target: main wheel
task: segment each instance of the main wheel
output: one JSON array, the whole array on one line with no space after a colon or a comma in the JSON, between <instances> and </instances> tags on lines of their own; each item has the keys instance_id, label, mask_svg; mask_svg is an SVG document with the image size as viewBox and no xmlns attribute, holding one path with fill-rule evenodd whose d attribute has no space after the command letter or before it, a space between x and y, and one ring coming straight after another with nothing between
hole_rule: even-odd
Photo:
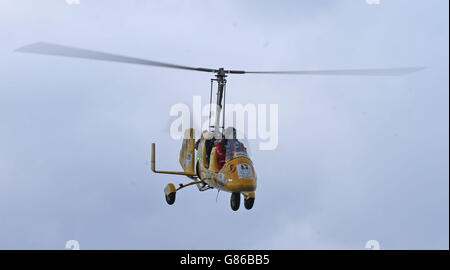
<instances>
[{"instance_id":1,"label":"main wheel","mask_svg":"<svg viewBox=\"0 0 450 270\"><path fill-rule=\"evenodd\" d=\"M166 201L169 205L172 205L175 201L176 196L176 192L173 192L167 195L165 195Z\"/></svg>"},{"instance_id":2,"label":"main wheel","mask_svg":"<svg viewBox=\"0 0 450 270\"><path fill-rule=\"evenodd\" d=\"M244 200L244 205L247 210L249 210L253 207L255 199L256 198L249 198Z\"/></svg>"},{"instance_id":3,"label":"main wheel","mask_svg":"<svg viewBox=\"0 0 450 270\"><path fill-rule=\"evenodd\" d=\"M237 211L239 209L240 205L240 193L236 192L234 193L232 193L231 196L230 202L232 210L235 211Z\"/></svg>"}]
</instances>

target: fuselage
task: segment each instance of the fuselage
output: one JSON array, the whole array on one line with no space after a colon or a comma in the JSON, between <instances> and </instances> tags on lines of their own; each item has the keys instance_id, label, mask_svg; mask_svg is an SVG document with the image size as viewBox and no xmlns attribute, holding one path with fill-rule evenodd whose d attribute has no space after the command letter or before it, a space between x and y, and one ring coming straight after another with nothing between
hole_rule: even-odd
<instances>
[{"instance_id":1,"label":"fuselage","mask_svg":"<svg viewBox=\"0 0 450 270\"><path fill-rule=\"evenodd\" d=\"M219 169L218 166L215 154L215 147L213 147L209 158L209 162L205 160L205 145L204 141L199 143L197 154L197 172L200 179L212 187L228 192L255 192L257 185L257 179L255 170L252 162L245 152L229 160Z\"/></svg>"}]
</instances>

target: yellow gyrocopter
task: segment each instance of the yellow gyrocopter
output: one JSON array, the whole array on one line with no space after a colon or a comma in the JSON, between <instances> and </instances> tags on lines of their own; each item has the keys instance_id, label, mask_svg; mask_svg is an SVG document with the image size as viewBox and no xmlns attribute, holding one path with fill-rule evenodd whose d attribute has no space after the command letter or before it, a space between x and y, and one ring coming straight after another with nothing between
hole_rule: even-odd
<instances>
[{"instance_id":1,"label":"yellow gyrocopter","mask_svg":"<svg viewBox=\"0 0 450 270\"><path fill-rule=\"evenodd\" d=\"M213 83L217 82L216 107L214 125L210 125L208 130L203 131L200 139L195 142L195 130L191 128L185 130L181 149L179 155L179 161L183 171L161 171L156 169L155 160L155 143L152 144L151 161L152 171L156 173L187 176L191 181L187 184L180 184L178 188L170 182L164 189L165 196L167 203L171 205L175 202L176 192L188 186L196 185L200 191L214 189L231 193L230 207L235 211L239 209L240 205L241 193L244 198L244 205L246 209L251 209L254 204L257 179L255 168L248 154L247 147L237 138L235 128L220 126L220 118L226 90L226 76L236 74L284 74L307 75L394 76L409 74L424 69L420 67L390 68L359 69L325 70L275 71L251 71L203 68L198 68L161 62L78 48L44 42L40 42L21 47L15 51L21 52L99 60L142 65L197 71L206 72L215 74L215 78L211 79L210 101L212 98ZM222 123L225 123L224 112Z\"/></svg>"}]
</instances>

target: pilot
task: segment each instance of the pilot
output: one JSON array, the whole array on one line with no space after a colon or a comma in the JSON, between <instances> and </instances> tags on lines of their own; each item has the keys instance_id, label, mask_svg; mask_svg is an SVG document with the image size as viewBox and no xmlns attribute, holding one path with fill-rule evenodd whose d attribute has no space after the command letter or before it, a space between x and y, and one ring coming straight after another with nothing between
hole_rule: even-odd
<instances>
[{"instance_id":1,"label":"pilot","mask_svg":"<svg viewBox=\"0 0 450 270\"><path fill-rule=\"evenodd\" d=\"M207 130L203 130L201 138L195 143L195 149L198 150L198 146L201 140L204 140L205 142L205 150L206 158L205 156L206 166L210 165L209 164L210 156L211 155L211 151L214 145L214 141L215 139L212 133Z\"/></svg>"},{"instance_id":2,"label":"pilot","mask_svg":"<svg viewBox=\"0 0 450 270\"><path fill-rule=\"evenodd\" d=\"M194 148L197 150L198 150L198 146L201 140L204 139L208 138L209 136L208 132L209 133L211 133L207 130L204 130L202 133L201 137L196 141Z\"/></svg>"},{"instance_id":3,"label":"pilot","mask_svg":"<svg viewBox=\"0 0 450 270\"><path fill-rule=\"evenodd\" d=\"M228 127L225 129L224 136L225 134L225 139L236 139L237 135L236 130L234 127Z\"/></svg>"},{"instance_id":4,"label":"pilot","mask_svg":"<svg viewBox=\"0 0 450 270\"><path fill-rule=\"evenodd\" d=\"M230 160L234 157L234 153L237 152L246 152L246 149L243 143L240 142L237 138L237 133L235 128L233 127L227 127L224 133L225 137L225 138L222 142L223 146L225 146L226 153L225 162L229 161Z\"/></svg>"},{"instance_id":5,"label":"pilot","mask_svg":"<svg viewBox=\"0 0 450 270\"><path fill-rule=\"evenodd\" d=\"M222 168L225 163L225 149L223 141L224 141L223 138L222 140L218 140L215 142L216 156L217 161L218 165L218 169L220 170Z\"/></svg>"}]
</instances>

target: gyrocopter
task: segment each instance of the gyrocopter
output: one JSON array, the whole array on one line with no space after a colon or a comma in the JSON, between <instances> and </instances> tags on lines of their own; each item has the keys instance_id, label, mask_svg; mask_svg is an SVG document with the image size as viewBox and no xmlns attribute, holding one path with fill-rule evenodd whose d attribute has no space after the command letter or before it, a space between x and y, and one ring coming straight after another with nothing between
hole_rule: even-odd
<instances>
[{"instance_id":1,"label":"gyrocopter","mask_svg":"<svg viewBox=\"0 0 450 270\"><path fill-rule=\"evenodd\" d=\"M395 76L408 74L423 69L418 67L361 69L320 70L280 71L248 71L219 68L215 69L209 68L198 68L155 61L84 49L48 43L40 42L21 47L15 51L23 52L90 59L151 66L170 68L211 73L215 75L211 80L210 100L212 101L213 84L217 84L217 90L215 95L216 107L214 118L209 121L214 121L213 125L209 125L209 130L202 131L200 139L195 142L195 130L191 128L185 130L179 157L179 162L183 171L162 171L156 169L155 160L155 143L152 144L151 159L151 168L154 173L187 176L191 181L187 184L181 184L177 187L170 182L164 189L165 197L168 204L172 205L175 201L177 191L192 185L196 185L200 191L214 189L231 193L231 198L230 202L232 210L236 211L240 208L241 193L244 198L244 205L246 209L251 209L254 204L257 185L257 176L254 165L248 154L247 147L237 136L236 130L232 127L225 127L225 113L222 114L222 126L221 122L221 115L225 102L227 76L231 75L254 74L282 74L305 75L349 75L372 76Z\"/></svg>"}]
</instances>

